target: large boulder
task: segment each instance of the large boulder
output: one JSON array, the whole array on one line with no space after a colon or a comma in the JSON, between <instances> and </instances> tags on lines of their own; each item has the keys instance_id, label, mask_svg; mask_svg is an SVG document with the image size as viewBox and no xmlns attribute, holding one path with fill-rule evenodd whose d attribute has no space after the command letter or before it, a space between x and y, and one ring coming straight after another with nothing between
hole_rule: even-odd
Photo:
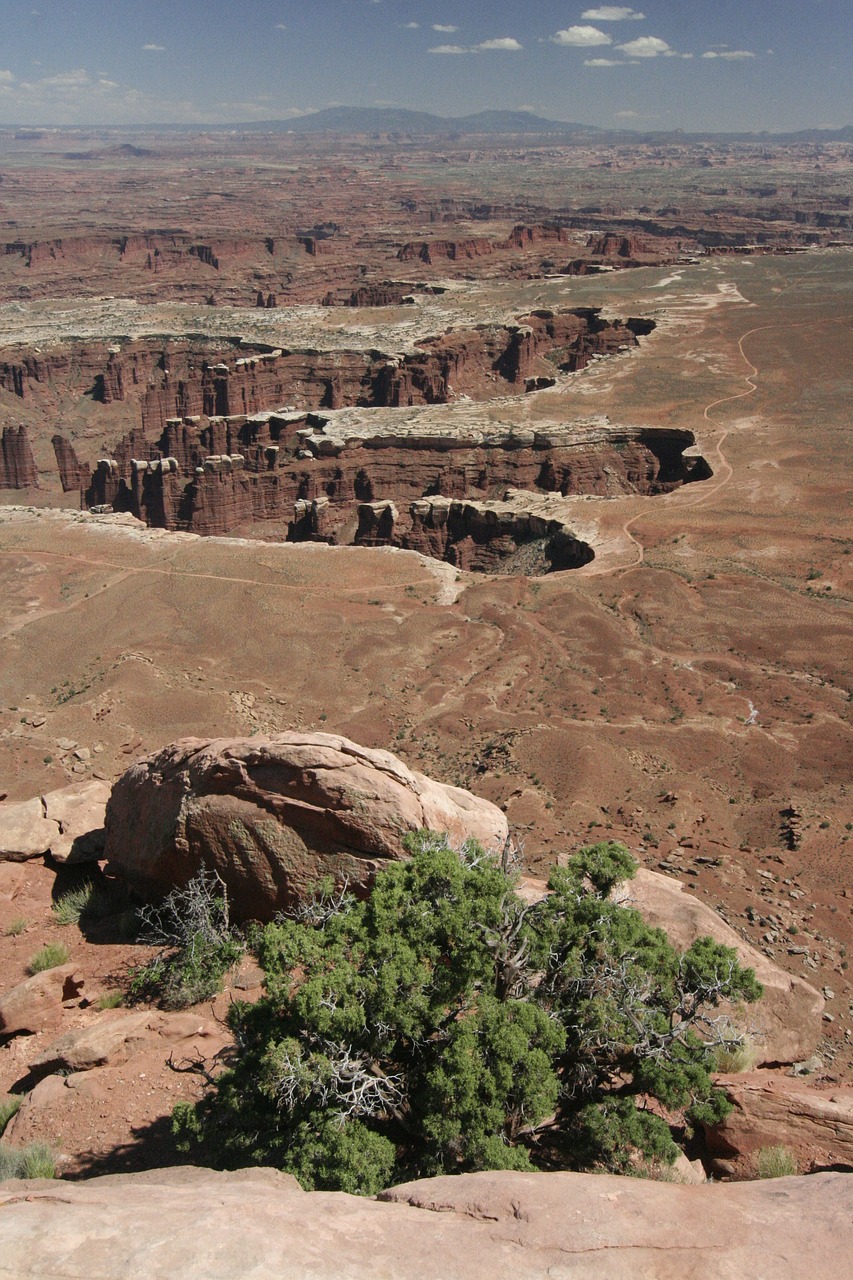
<instances>
[{"instance_id":1,"label":"large boulder","mask_svg":"<svg viewBox=\"0 0 853 1280\"><path fill-rule=\"evenodd\" d=\"M0 1186L0 1275L31 1280L71 1280L83 1275L105 1280L276 1280L299 1277L314 1280L424 1280L528 1280L563 1277L575 1280L800 1280L806 1271L813 1280L836 1280L848 1269L853 1243L853 1180L840 1173L731 1185L682 1186L601 1175L499 1172L437 1178L392 1188L378 1202L338 1193L302 1192L292 1177L266 1168L223 1173L189 1167L68 1182L5 1183Z\"/></svg>"},{"instance_id":2,"label":"large boulder","mask_svg":"<svg viewBox=\"0 0 853 1280\"><path fill-rule=\"evenodd\" d=\"M818 1090L804 1081L764 1071L720 1078L720 1083L733 1106L728 1116L717 1125L705 1131L710 1152L730 1163L738 1174L752 1175L758 1154L765 1147L783 1146L788 1149L802 1172L839 1167L853 1170L853 1087L838 1087Z\"/></svg>"},{"instance_id":3,"label":"large boulder","mask_svg":"<svg viewBox=\"0 0 853 1280\"><path fill-rule=\"evenodd\" d=\"M356 887L369 882L379 869L406 856L402 843L405 834L424 828L447 832L456 841L472 836L488 848L502 849L508 834L506 818L496 806L461 789L437 782L411 770L388 751L365 748L337 735L289 732L246 739L183 740L137 762L115 784L106 812L106 854L111 871L122 875L147 896L160 896L189 880L202 866L216 871L227 886L234 917L265 919L304 896L327 873Z\"/></svg>"}]
</instances>

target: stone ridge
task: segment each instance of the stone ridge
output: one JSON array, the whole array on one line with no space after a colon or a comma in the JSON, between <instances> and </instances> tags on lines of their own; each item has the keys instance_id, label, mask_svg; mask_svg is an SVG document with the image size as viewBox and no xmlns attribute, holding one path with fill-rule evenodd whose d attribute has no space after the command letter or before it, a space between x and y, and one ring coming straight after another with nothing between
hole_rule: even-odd
<instances>
[{"instance_id":1,"label":"stone ridge","mask_svg":"<svg viewBox=\"0 0 853 1280\"><path fill-rule=\"evenodd\" d=\"M543 500L573 495L612 497L633 493L658 494L710 476L711 470L695 449L691 431L612 424L602 415L567 423L537 422L536 426L495 423L487 405L460 404L302 413L280 410L235 417L169 419L157 446L137 432L121 441L115 457L100 459L86 495L89 507L129 512L154 526L216 536L250 524L284 523L289 541L351 542L426 550L413 530L423 522L425 500L451 499L467 503L467 521L509 499L515 513L542 513ZM365 506L394 505L393 532L380 537ZM492 547L491 564L475 565L489 571L514 552L518 537L501 549ZM468 567L465 555L448 559L458 567ZM522 539L547 536L545 528Z\"/></svg>"},{"instance_id":2,"label":"stone ridge","mask_svg":"<svg viewBox=\"0 0 853 1280\"><path fill-rule=\"evenodd\" d=\"M837 1280L847 1269L853 1246L853 1180L838 1173L729 1185L681 1186L607 1175L500 1172L441 1177L392 1188L375 1201L339 1193L303 1192L293 1178L271 1169L249 1169L226 1173L187 1167L95 1178L80 1182L19 1182L0 1185L3 1247L0 1276L41 1280L70 1280L84 1274L103 1280L235 1280L249 1274L257 1280L376 1280L388 1276L398 1280L544 1280L560 1276L592 1280L801 1280L805 1266L812 1280Z\"/></svg>"}]
</instances>

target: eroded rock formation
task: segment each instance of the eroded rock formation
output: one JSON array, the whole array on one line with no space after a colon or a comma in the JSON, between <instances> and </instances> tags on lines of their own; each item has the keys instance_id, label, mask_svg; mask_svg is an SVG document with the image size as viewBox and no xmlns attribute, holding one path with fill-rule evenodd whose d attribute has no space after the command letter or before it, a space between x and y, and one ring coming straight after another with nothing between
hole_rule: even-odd
<instances>
[{"instance_id":1,"label":"eroded rock formation","mask_svg":"<svg viewBox=\"0 0 853 1280\"><path fill-rule=\"evenodd\" d=\"M109 867L148 895L160 896L191 878L202 865L217 872L227 886L235 917L265 919L303 897L326 873L353 886L366 886L381 867L406 856L402 841L406 833L428 828L448 832L455 841L472 837L488 848L503 848L508 835L507 819L496 806L461 789L436 782L412 771L389 752L361 747L345 738L329 734L284 733L247 739L183 740L135 764L115 784L106 812L106 855Z\"/></svg>"},{"instance_id":2,"label":"eroded rock formation","mask_svg":"<svg viewBox=\"0 0 853 1280\"><path fill-rule=\"evenodd\" d=\"M392 534L377 532L366 509L357 539L367 546L382 542L416 549L464 541L477 525L475 540L488 533L489 542L499 534L500 520L479 510L476 504L505 502L508 489L531 494L500 517L513 526L512 543L551 536L557 528L528 530L518 521L536 495L661 493L712 474L703 458L692 454L693 434L666 428L616 427L601 418L539 429L505 428L486 431L462 422L437 431L432 423L415 419L397 427L391 417L368 432L360 415L269 413L249 417L170 420L157 446L139 436L122 442L115 458L99 460L87 497L90 507L109 505L162 527L215 536L251 523L287 522L290 539L334 541L351 522L356 504L391 503L396 507ZM466 514L461 505L448 510L444 518L417 503L440 498L473 504ZM306 522L310 504L323 503L322 529L316 522L319 506ZM555 546L555 564L565 565L568 549ZM439 521L444 532L437 537L426 531ZM584 563L574 549L567 557L573 563Z\"/></svg>"},{"instance_id":3,"label":"eroded rock formation","mask_svg":"<svg viewBox=\"0 0 853 1280\"><path fill-rule=\"evenodd\" d=\"M80 461L72 444L62 434L55 434L52 438L52 443L62 486L64 492L84 490L88 487L91 477L91 467L89 463Z\"/></svg>"},{"instance_id":4,"label":"eroded rock formation","mask_svg":"<svg viewBox=\"0 0 853 1280\"><path fill-rule=\"evenodd\" d=\"M563 312L537 310L514 325L489 325L458 329L416 342L413 350L397 354L373 350L286 350L235 340L218 345L186 339L157 344L150 340L131 341L123 346L88 346L72 353L62 350L0 361L0 387L27 401L36 387L61 386L63 393L88 394L101 403L139 402L142 430L149 435L163 431L169 419L197 416L231 416L254 413L287 404L300 409L385 406L394 407L446 402L462 395L478 400L492 399L524 384L526 378L583 369L591 358L623 351L637 345L637 321L604 320L597 308L580 308Z\"/></svg>"},{"instance_id":5,"label":"eroded rock formation","mask_svg":"<svg viewBox=\"0 0 853 1280\"><path fill-rule=\"evenodd\" d=\"M16 427L4 427L0 441L0 488L20 489L38 486L38 473L26 426L22 425Z\"/></svg>"},{"instance_id":6,"label":"eroded rock formation","mask_svg":"<svg viewBox=\"0 0 853 1280\"><path fill-rule=\"evenodd\" d=\"M445 498L424 498L410 504L408 520L401 522L397 508L390 502L360 504L356 546L399 546L451 564L460 569L487 572L519 572L528 574L577 568L595 558L592 549L572 533L561 520L530 510L529 495L510 490L510 501L486 503Z\"/></svg>"}]
</instances>

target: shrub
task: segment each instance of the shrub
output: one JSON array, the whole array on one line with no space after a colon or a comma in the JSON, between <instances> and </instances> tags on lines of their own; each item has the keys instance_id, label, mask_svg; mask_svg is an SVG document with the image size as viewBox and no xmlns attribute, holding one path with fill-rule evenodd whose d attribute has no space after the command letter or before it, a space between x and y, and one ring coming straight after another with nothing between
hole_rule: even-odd
<instances>
[{"instance_id":1,"label":"shrub","mask_svg":"<svg viewBox=\"0 0 853 1280\"><path fill-rule=\"evenodd\" d=\"M91 901L94 891L94 886L90 880L60 896L52 905L52 913L57 923L64 925L79 924L82 915Z\"/></svg>"},{"instance_id":2,"label":"shrub","mask_svg":"<svg viewBox=\"0 0 853 1280\"><path fill-rule=\"evenodd\" d=\"M219 876L203 868L184 888L174 890L159 907L142 909L143 937L161 947L159 953L145 965L132 972L128 995L131 1001L153 1001L170 1010L185 1008L210 998L222 989L223 978L244 952L243 944L230 925L226 889Z\"/></svg>"},{"instance_id":3,"label":"shrub","mask_svg":"<svg viewBox=\"0 0 853 1280\"><path fill-rule=\"evenodd\" d=\"M70 954L68 948L63 943L48 943L39 950L32 958L28 966L28 971L33 975L61 965L67 962Z\"/></svg>"},{"instance_id":4,"label":"shrub","mask_svg":"<svg viewBox=\"0 0 853 1280\"><path fill-rule=\"evenodd\" d=\"M796 1160L788 1148L782 1145L760 1148L756 1158L756 1170L758 1178L765 1179L783 1177L796 1175L798 1171Z\"/></svg>"},{"instance_id":5,"label":"shrub","mask_svg":"<svg viewBox=\"0 0 853 1280\"><path fill-rule=\"evenodd\" d=\"M5 932L6 936L18 936L24 932L27 927L28 922L25 917L16 917L7 926Z\"/></svg>"},{"instance_id":6,"label":"shrub","mask_svg":"<svg viewBox=\"0 0 853 1280\"><path fill-rule=\"evenodd\" d=\"M36 1179L41 1178L52 1179L56 1177L56 1158L53 1150L48 1144L36 1142L22 1148L16 1148L0 1143L0 1180L12 1178L19 1179Z\"/></svg>"},{"instance_id":7,"label":"shrub","mask_svg":"<svg viewBox=\"0 0 853 1280\"><path fill-rule=\"evenodd\" d=\"M231 1006L237 1046L234 1066L218 1077L198 1107L183 1105L173 1119L184 1146L206 1138L222 1165L271 1164L297 1175L303 1186L372 1194L391 1182L435 1174L485 1169L567 1168L630 1171L640 1163L668 1165L677 1152L660 1107L684 1120L715 1121L729 1109L710 1074L721 1022L712 1012L720 1001L754 1000L761 992L753 974L739 966L734 952L704 937L680 954L634 910L609 900L612 887L634 874L635 864L625 847L605 842L583 850L551 875L549 897L532 906L517 896L512 878L475 843L454 852L445 837L425 832L409 842L412 861L395 863L377 875L371 895L363 902L325 885L313 906L258 931L254 946L266 974L266 994L256 1004Z\"/></svg>"},{"instance_id":8,"label":"shrub","mask_svg":"<svg viewBox=\"0 0 853 1280\"><path fill-rule=\"evenodd\" d=\"M0 1101L0 1135L1 1137L9 1122L20 1108L22 1100L20 1096L10 1095Z\"/></svg>"},{"instance_id":9,"label":"shrub","mask_svg":"<svg viewBox=\"0 0 853 1280\"><path fill-rule=\"evenodd\" d=\"M730 1039L714 1046L713 1051L714 1068L717 1072L730 1074L746 1072L752 1070L755 1065L758 1055L756 1046L752 1039L746 1035L738 1036L737 1032L732 1030Z\"/></svg>"},{"instance_id":10,"label":"shrub","mask_svg":"<svg viewBox=\"0 0 853 1280\"><path fill-rule=\"evenodd\" d=\"M126 906L127 898L125 889L115 885L101 876L98 880L88 879L61 894L52 905L52 911L55 921L62 925L78 925L83 928L97 923L116 913Z\"/></svg>"},{"instance_id":11,"label":"shrub","mask_svg":"<svg viewBox=\"0 0 853 1280\"><path fill-rule=\"evenodd\" d=\"M125 997L124 992L118 990L107 993L104 993L95 1000L95 1008L100 1011L110 1010L118 1007L123 1004Z\"/></svg>"}]
</instances>

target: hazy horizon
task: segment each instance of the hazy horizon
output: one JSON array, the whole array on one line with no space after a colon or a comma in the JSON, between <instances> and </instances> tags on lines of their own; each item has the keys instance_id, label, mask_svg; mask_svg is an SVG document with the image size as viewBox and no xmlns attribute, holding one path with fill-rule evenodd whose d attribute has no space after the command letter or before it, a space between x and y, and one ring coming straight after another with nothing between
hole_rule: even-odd
<instances>
[{"instance_id":1,"label":"hazy horizon","mask_svg":"<svg viewBox=\"0 0 853 1280\"><path fill-rule=\"evenodd\" d=\"M544 117L610 129L703 132L787 132L812 128L835 129L853 123L849 89L853 71L849 0L717 0L714 6L690 0L657 0L640 8L534 0L524 11L504 0L357 0L248 0L239 11L222 0L37 0L9 6L0 61L0 126L132 127L159 124L215 125L299 117L333 106L402 108L450 117L490 110L527 110Z\"/></svg>"}]
</instances>

